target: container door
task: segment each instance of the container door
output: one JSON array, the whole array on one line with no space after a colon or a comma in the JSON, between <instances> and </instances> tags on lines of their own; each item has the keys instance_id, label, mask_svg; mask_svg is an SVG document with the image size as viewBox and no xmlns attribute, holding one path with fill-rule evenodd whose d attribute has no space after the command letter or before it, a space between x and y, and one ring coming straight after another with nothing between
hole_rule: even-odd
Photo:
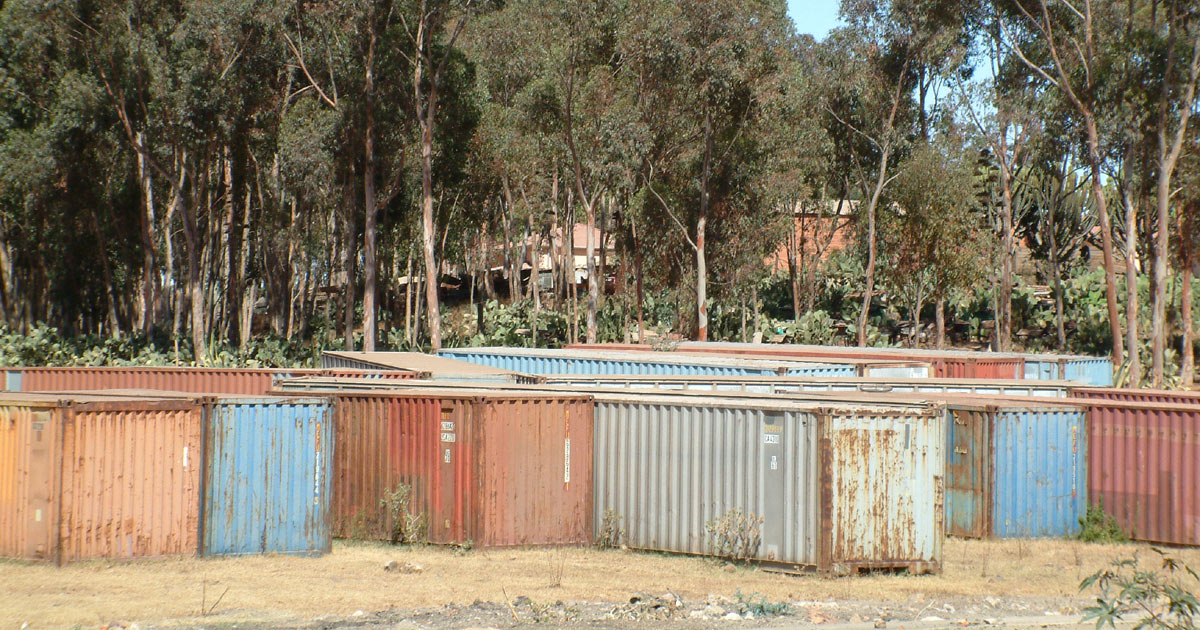
<instances>
[{"instance_id":1,"label":"container door","mask_svg":"<svg viewBox=\"0 0 1200 630\"><path fill-rule=\"evenodd\" d=\"M56 434L50 412L35 412L31 414L30 452L29 450L27 519L28 534L25 538L25 550L23 557L41 559L53 558L56 528L53 518L53 505L55 470L54 446Z\"/></svg>"},{"instance_id":2,"label":"container door","mask_svg":"<svg viewBox=\"0 0 1200 630\"><path fill-rule=\"evenodd\" d=\"M437 472L434 484L434 503L428 525L430 542L463 544L467 542L463 524L463 489L459 481L459 472L464 464L462 448L465 430L463 414L456 414L454 409L469 410L472 406L467 404L455 405L447 404L441 408L438 420L438 459L435 465Z\"/></svg>"},{"instance_id":3,"label":"container door","mask_svg":"<svg viewBox=\"0 0 1200 630\"><path fill-rule=\"evenodd\" d=\"M981 411L951 410L946 471L946 513L947 535L978 538L988 537L988 472L990 468L988 443L989 412Z\"/></svg>"},{"instance_id":4,"label":"container door","mask_svg":"<svg viewBox=\"0 0 1200 630\"><path fill-rule=\"evenodd\" d=\"M778 543L785 540L786 511L789 506L786 497L787 486L784 445L788 443L784 435L786 425L784 412L769 412L763 414L761 436L761 464L764 498L762 503L763 515L762 534L764 558L770 562L783 557Z\"/></svg>"}]
</instances>

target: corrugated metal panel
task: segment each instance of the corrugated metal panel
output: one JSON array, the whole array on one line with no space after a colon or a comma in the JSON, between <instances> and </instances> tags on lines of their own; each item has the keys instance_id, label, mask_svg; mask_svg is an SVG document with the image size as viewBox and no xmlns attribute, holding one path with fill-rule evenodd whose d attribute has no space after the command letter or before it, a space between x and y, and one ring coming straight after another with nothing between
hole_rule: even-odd
<instances>
[{"instance_id":1,"label":"corrugated metal panel","mask_svg":"<svg viewBox=\"0 0 1200 630\"><path fill-rule=\"evenodd\" d=\"M1060 398L1066 396L1070 384L1063 382L1042 382L1007 380L941 379L839 378L813 377L767 377L635 376L556 375L547 377L546 383L550 385L566 385L582 387L609 387L650 388L777 393L808 391L831 391L877 393L896 392L961 393L965 394L1031 396Z\"/></svg>"},{"instance_id":2,"label":"corrugated metal panel","mask_svg":"<svg viewBox=\"0 0 1200 630\"><path fill-rule=\"evenodd\" d=\"M598 375L608 374L741 376L745 375L840 376L854 377L858 374L854 365L764 361L749 361L736 359L695 357L673 354L663 356L640 353L589 353L574 351L513 348L459 348L439 351L440 355L487 366L531 374L575 374Z\"/></svg>"},{"instance_id":3,"label":"corrugated metal panel","mask_svg":"<svg viewBox=\"0 0 1200 630\"><path fill-rule=\"evenodd\" d=\"M1102 504L1105 511L1115 517L1123 529L1135 539L1169 544L1200 545L1200 406L1112 402L1090 399L1088 403L1088 491L1091 502Z\"/></svg>"},{"instance_id":4,"label":"corrugated metal panel","mask_svg":"<svg viewBox=\"0 0 1200 630\"><path fill-rule=\"evenodd\" d=\"M276 369L168 367L30 367L9 369L6 381L10 391L24 391L28 392L121 389L138 389L201 393L216 393L254 395L263 395L271 392L274 381L283 378L321 375L320 370L304 369Z\"/></svg>"},{"instance_id":5,"label":"corrugated metal panel","mask_svg":"<svg viewBox=\"0 0 1200 630\"><path fill-rule=\"evenodd\" d=\"M28 404L5 402L0 406L0 556L55 561L58 557L58 499L60 487L61 441L65 409L52 403Z\"/></svg>"},{"instance_id":6,"label":"corrugated metal panel","mask_svg":"<svg viewBox=\"0 0 1200 630\"><path fill-rule=\"evenodd\" d=\"M820 434L824 473L822 491L829 494L823 516L828 525L822 527L822 547L829 550L832 571L839 573L858 568L908 566L916 572L940 571L944 525L945 415L940 413L926 415L848 411L831 413L825 417Z\"/></svg>"},{"instance_id":7,"label":"corrugated metal panel","mask_svg":"<svg viewBox=\"0 0 1200 630\"><path fill-rule=\"evenodd\" d=\"M1072 388L1069 393L1072 397L1086 399L1148 403L1179 404L1200 404L1200 392L1193 391L1171 390L1109 388Z\"/></svg>"},{"instance_id":8,"label":"corrugated metal panel","mask_svg":"<svg viewBox=\"0 0 1200 630\"><path fill-rule=\"evenodd\" d=\"M1057 380L1062 378L1061 371L1061 361L1047 357L1034 357L1032 356L1025 359L1025 365L1024 378L1032 380Z\"/></svg>"},{"instance_id":9,"label":"corrugated metal panel","mask_svg":"<svg viewBox=\"0 0 1200 630\"><path fill-rule=\"evenodd\" d=\"M330 551L330 466L333 437L327 399L220 399L212 404L208 426L202 554L211 555L239 555L265 553L308 554Z\"/></svg>"},{"instance_id":10,"label":"corrugated metal panel","mask_svg":"<svg viewBox=\"0 0 1200 630\"><path fill-rule=\"evenodd\" d=\"M322 366L327 369L351 369L389 371L404 371L420 374L420 378L489 382L535 383L541 380L534 376L451 358L412 352L346 352L324 351L322 355Z\"/></svg>"},{"instance_id":11,"label":"corrugated metal panel","mask_svg":"<svg viewBox=\"0 0 1200 630\"><path fill-rule=\"evenodd\" d=\"M1062 371L1065 379L1081 382L1100 387L1108 387L1113 385L1113 366L1110 358L1094 357L1064 359Z\"/></svg>"},{"instance_id":12,"label":"corrugated metal panel","mask_svg":"<svg viewBox=\"0 0 1200 630\"><path fill-rule=\"evenodd\" d=\"M169 402L99 402L74 405L72 419L65 425L61 509L61 560L188 554L197 553L200 507L203 408L185 401Z\"/></svg>"},{"instance_id":13,"label":"corrugated metal panel","mask_svg":"<svg viewBox=\"0 0 1200 630\"><path fill-rule=\"evenodd\" d=\"M992 429L993 457L992 535L999 537L1062 537L1077 534L1087 506L1086 459L1086 435L1083 410L1047 409L1002 409L995 414Z\"/></svg>"},{"instance_id":14,"label":"corrugated metal panel","mask_svg":"<svg viewBox=\"0 0 1200 630\"><path fill-rule=\"evenodd\" d=\"M936 570L941 560L942 411L836 413L827 417L818 407L744 400L604 396L596 401L595 517L598 525L608 509L619 515L630 547L697 554L712 553L705 526L733 509L763 517L757 559L833 571L902 565L917 570Z\"/></svg>"},{"instance_id":15,"label":"corrugated metal panel","mask_svg":"<svg viewBox=\"0 0 1200 630\"><path fill-rule=\"evenodd\" d=\"M816 567L820 560L818 553L820 502L815 413L795 410L632 401L596 404L595 517L598 526L609 509L621 517L629 547L697 554L710 553L705 525L733 509L764 517L759 559Z\"/></svg>"},{"instance_id":16,"label":"corrugated metal panel","mask_svg":"<svg viewBox=\"0 0 1200 630\"><path fill-rule=\"evenodd\" d=\"M945 505L947 534L962 537L985 538L991 535L991 525L992 455L993 451L990 435L994 414L992 410L951 407L949 411L946 463L946 501Z\"/></svg>"},{"instance_id":17,"label":"corrugated metal panel","mask_svg":"<svg viewBox=\"0 0 1200 630\"><path fill-rule=\"evenodd\" d=\"M381 500L402 482L412 487L412 514L424 515L431 543L489 546L580 544L591 541L591 476L592 402L585 397L564 395L470 395L382 392L335 394L334 423L338 447L335 452L334 535L389 539L393 516L381 507Z\"/></svg>"}]
</instances>

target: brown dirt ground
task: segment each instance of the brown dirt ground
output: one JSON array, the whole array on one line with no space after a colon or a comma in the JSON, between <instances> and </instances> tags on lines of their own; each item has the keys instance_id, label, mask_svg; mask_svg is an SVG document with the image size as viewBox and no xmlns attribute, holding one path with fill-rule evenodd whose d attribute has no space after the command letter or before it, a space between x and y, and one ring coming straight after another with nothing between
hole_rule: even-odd
<instances>
[{"instance_id":1,"label":"brown dirt ground","mask_svg":"<svg viewBox=\"0 0 1200 630\"><path fill-rule=\"evenodd\" d=\"M202 604L215 607L222 619L286 623L318 617L348 617L359 611L425 608L482 601L500 602L523 595L534 601L627 601L632 592L664 593L669 590L685 598L758 592L775 601L873 600L900 601L939 597L1079 597L1078 582L1115 558L1137 552L1148 561L1155 557L1146 544L1101 545L1064 541L967 541L951 539L946 541L943 573L933 576L876 575L833 579L816 576L788 576L752 568L727 569L723 564L707 559L625 551L581 548L454 551L435 547L399 548L375 543L337 542L331 555L315 558L279 557L143 559L129 562L85 561L62 568L11 561L0 562L0 628L98 627L118 620L157 624L171 619L193 624ZM383 571L384 565L391 560L421 564L425 571L416 575ZM1193 567L1200 567L1200 548L1170 551Z\"/></svg>"}]
</instances>

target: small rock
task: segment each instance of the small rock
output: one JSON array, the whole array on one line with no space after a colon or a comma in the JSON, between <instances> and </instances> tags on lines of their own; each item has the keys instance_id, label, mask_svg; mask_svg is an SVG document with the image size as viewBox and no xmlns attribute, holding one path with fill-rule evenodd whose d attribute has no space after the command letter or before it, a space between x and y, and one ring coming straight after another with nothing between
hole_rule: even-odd
<instances>
[{"instance_id":1,"label":"small rock","mask_svg":"<svg viewBox=\"0 0 1200 630\"><path fill-rule=\"evenodd\" d=\"M727 620L742 620L742 616L735 612L729 612L721 618Z\"/></svg>"},{"instance_id":2,"label":"small rock","mask_svg":"<svg viewBox=\"0 0 1200 630\"><path fill-rule=\"evenodd\" d=\"M523 596L519 596L512 602L514 606L520 606L527 605L531 604L531 600L529 597L521 595ZM636 599L631 599L631 603L635 603Z\"/></svg>"},{"instance_id":3,"label":"small rock","mask_svg":"<svg viewBox=\"0 0 1200 630\"><path fill-rule=\"evenodd\" d=\"M728 573L732 573L736 571L736 566L733 564L728 562L723 566L723 570Z\"/></svg>"},{"instance_id":4,"label":"small rock","mask_svg":"<svg viewBox=\"0 0 1200 630\"><path fill-rule=\"evenodd\" d=\"M854 624L861 623L865 621L862 617L856 614L852 615L849 621Z\"/></svg>"},{"instance_id":5,"label":"small rock","mask_svg":"<svg viewBox=\"0 0 1200 630\"><path fill-rule=\"evenodd\" d=\"M985 618L984 617L983 622L988 625L995 625L999 623L999 619L995 618Z\"/></svg>"},{"instance_id":6,"label":"small rock","mask_svg":"<svg viewBox=\"0 0 1200 630\"><path fill-rule=\"evenodd\" d=\"M708 617L703 610L692 610L689 614L689 619L708 619Z\"/></svg>"},{"instance_id":7,"label":"small rock","mask_svg":"<svg viewBox=\"0 0 1200 630\"><path fill-rule=\"evenodd\" d=\"M887 621L881 618L879 618L874 621L874 628L882 629L887 627Z\"/></svg>"},{"instance_id":8,"label":"small rock","mask_svg":"<svg viewBox=\"0 0 1200 630\"><path fill-rule=\"evenodd\" d=\"M998 607L1001 602L999 598L993 596L989 596L984 598L987 603L994 608Z\"/></svg>"},{"instance_id":9,"label":"small rock","mask_svg":"<svg viewBox=\"0 0 1200 630\"><path fill-rule=\"evenodd\" d=\"M1054 616L1058 614L1057 612L1047 610L1042 613L1046 616Z\"/></svg>"},{"instance_id":10,"label":"small rock","mask_svg":"<svg viewBox=\"0 0 1200 630\"><path fill-rule=\"evenodd\" d=\"M128 630L141 630L140 626L137 622L133 622L129 625Z\"/></svg>"},{"instance_id":11,"label":"small rock","mask_svg":"<svg viewBox=\"0 0 1200 630\"><path fill-rule=\"evenodd\" d=\"M403 620L392 626L391 630L420 630L420 626L415 622L411 620Z\"/></svg>"},{"instance_id":12,"label":"small rock","mask_svg":"<svg viewBox=\"0 0 1200 630\"><path fill-rule=\"evenodd\" d=\"M928 616L921 619L922 622L935 622L946 621L942 618L937 616Z\"/></svg>"},{"instance_id":13,"label":"small rock","mask_svg":"<svg viewBox=\"0 0 1200 630\"><path fill-rule=\"evenodd\" d=\"M361 610L356 610L353 614L354 617L361 617L366 615L365 611Z\"/></svg>"},{"instance_id":14,"label":"small rock","mask_svg":"<svg viewBox=\"0 0 1200 630\"><path fill-rule=\"evenodd\" d=\"M945 604L943 607L944 612L952 613L956 612L956 610L953 606L949 604Z\"/></svg>"},{"instance_id":15,"label":"small rock","mask_svg":"<svg viewBox=\"0 0 1200 630\"><path fill-rule=\"evenodd\" d=\"M747 620L751 620L755 617L753 613L748 611L743 616L743 618Z\"/></svg>"},{"instance_id":16,"label":"small rock","mask_svg":"<svg viewBox=\"0 0 1200 630\"><path fill-rule=\"evenodd\" d=\"M724 617L727 611L722 607L714 604L706 607L703 611L705 615L710 617L717 618Z\"/></svg>"}]
</instances>

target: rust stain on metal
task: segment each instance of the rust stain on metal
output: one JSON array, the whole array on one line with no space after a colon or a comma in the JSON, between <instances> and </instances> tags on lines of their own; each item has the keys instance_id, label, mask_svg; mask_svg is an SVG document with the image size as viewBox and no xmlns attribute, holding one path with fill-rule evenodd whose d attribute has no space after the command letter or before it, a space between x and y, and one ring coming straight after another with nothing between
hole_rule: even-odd
<instances>
[{"instance_id":1,"label":"rust stain on metal","mask_svg":"<svg viewBox=\"0 0 1200 630\"><path fill-rule=\"evenodd\" d=\"M335 471L333 506L335 537L391 538L395 517L383 505L383 499L401 483L411 486L411 515L424 517L430 543L461 544L469 541L481 547L588 543L592 537L591 454L593 407L590 398L575 396L466 395L386 392L334 393Z\"/></svg>"},{"instance_id":2,"label":"rust stain on metal","mask_svg":"<svg viewBox=\"0 0 1200 630\"><path fill-rule=\"evenodd\" d=\"M1172 544L1200 545L1200 405L1185 405L1112 401L1088 398L1088 492L1093 503L1102 501L1104 510L1115 517L1123 528L1133 539Z\"/></svg>"},{"instance_id":3,"label":"rust stain on metal","mask_svg":"<svg viewBox=\"0 0 1200 630\"><path fill-rule=\"evenodd\" d=\"M0 409L0 556L56 561L58 557L57 519L60 476L61 434L65 409L56 405L34 406L5 403Z\"/></svg>"}]
</instances>

